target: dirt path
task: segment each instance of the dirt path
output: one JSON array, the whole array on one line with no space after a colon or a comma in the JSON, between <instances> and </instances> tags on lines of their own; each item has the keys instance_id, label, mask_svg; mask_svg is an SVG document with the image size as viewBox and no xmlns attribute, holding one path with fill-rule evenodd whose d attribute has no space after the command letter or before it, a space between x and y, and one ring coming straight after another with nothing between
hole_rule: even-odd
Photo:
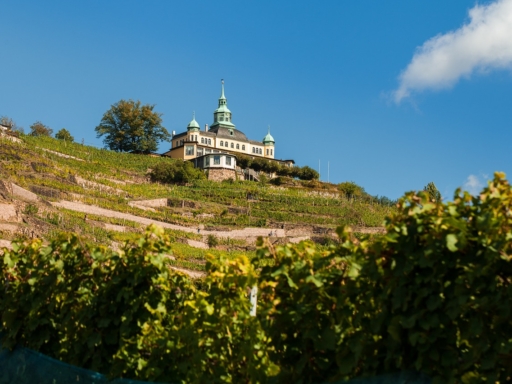
<instances>
[{"instance_id":1,"label":"dirt path","mask_svg":"<svg viewBox=\"0 0 512 384\"><path fill-rule=\"evenodd\" d=\"M140 223L144 225L156 224L165 228L192 233L197 233L197 229L189 227L172 224L128 214L81 203L77 202L71 202L62 200L59 202L52 202L53 206L90 214L100 215L106 217L118 218ZM271 230L273 233L273 237L286 237L286 231L282 229L262 228L245 228L240 230L224 231L215 231L201 230L200 235L209 235L211 234L223 238L241 238L245 239L251 237L268 236Z\"/></svg>"}]
</instances>

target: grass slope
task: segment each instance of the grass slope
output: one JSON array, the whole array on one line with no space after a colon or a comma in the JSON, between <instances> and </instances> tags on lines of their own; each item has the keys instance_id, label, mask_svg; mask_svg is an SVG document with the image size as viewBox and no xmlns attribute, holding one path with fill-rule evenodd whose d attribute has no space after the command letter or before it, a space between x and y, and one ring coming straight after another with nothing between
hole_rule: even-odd
<instances>
[{"instance_id":1,"label":"grass slope","mask_svg":"<svg viewBox=\"0 0 512 384\"><path fill-rule=\"evenodd\" d=\"M146 172L158 163L174 161L166 158L120 153L46 137L22 136L22 144L0 139L0 175L3 180L8 180L39 195L46 201L75 200L113 210L183 226L230 229L249 227L272 227L308 225L317 227L318 232L328 231L345 224L362 227L375 227L381 225L385 216L395 208L346 199L339 195L334 185L325 183L311 183L288 188L265 185L253 182L240 181L221 183L202 181L186 186L149 183ZM139 224L117 219L91 215L86 222L83 214L42 205L38 207L25 206L25 215L38 222L43 229L40 235L48 239L63 231L78 232L89 241L109 245L115 245L139 233L141 229ZM201 270L206 250L193 248L183 243L177 243L175 250L177 264ZM146 210L129 205L131 201L167 198L171 206L157 207L152 210ZM204 240L201 235L180 231L172 231L176 240ZM244 243L234 243L221 245L225 252L243 252ZM124 231L113 230L106 224L121 225Z\"/></svg>"}]
</instances>

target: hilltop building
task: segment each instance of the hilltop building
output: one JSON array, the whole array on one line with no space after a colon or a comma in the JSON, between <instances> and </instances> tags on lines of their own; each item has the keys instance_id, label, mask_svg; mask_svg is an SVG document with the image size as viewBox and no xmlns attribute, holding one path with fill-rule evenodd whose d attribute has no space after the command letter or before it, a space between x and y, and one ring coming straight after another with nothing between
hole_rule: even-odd
<instances>
[{"instance_id":1,"label":"hilltop building","mask_svg":"<svg viewBox=\"0 0 512 384\"><path fill-rule=\"evenodd\" d=\"M294 160L275 160L275 141L270 132L270 127L262 141L249 140L244 133L236 128L232 121L232 113L228 108L224 90L224 80L221 85L221 95L218 101L218 107L214 112L214 121L211 126L205 125L205 130L201 130L199 124L195 119L195 112L185 132L177 134L173 131L171 149L162 155L173 158L193 161L195 166L204 169L224 169L234 171L236 167L236 155L246 155L253 158L260 158L273 160L290 167L294 164Z\"/></svg>"}]
</instances>

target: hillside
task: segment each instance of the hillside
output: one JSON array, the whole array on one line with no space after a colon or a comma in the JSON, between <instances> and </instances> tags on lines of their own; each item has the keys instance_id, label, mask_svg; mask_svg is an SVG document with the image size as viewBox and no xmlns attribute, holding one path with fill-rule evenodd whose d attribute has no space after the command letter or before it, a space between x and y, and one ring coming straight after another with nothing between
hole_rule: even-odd
<instances>
[{"instance_id":1,"label":"hillside","mask_svg":"<svg viewBox=\"0 0 512 384\"><path fill-rule=\"evenodd\" d=\"M199 181L189 185L166 185L149 182L147 171L160 162L172 162L172 159L115 152L44 137L22 136L18 142L0 137L0 246L7 245L13 239L37 237L50 240L61 232L75 232L88 241L117 248L124 241L138 234L150 223L156 223L164 227L176 241L173 249L174 263L178 266L198 270L203 270L205 253L226 253L232 256L253 251L256 237L271 235L273 242L296 242L308 238L323 243L334 237L334 228L347 223L360 232L379 232L385 216L395 208L346 198L339 194L335 185L317 182L294 182L286 187L245 181L222 182ZM208 243L218 243L214 249L208 249Z\"/></svg>"}]
</instances>

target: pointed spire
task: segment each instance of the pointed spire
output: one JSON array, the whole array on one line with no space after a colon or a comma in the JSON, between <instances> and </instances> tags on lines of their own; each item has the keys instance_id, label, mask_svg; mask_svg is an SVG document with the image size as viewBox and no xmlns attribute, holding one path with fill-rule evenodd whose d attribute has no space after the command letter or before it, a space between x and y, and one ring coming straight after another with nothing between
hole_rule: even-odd
<instances>
[{"instance_id":1,"label":"pointed spire","mask_svg":"<svg viewBox=\"0 0 512 384\"><path fill-rule=\"evenodd\" d=\"M226 99L224 92L224 81L225 80L221 79L221 97L219 98L224 99Z\"/></svg>"}]
</instances>

